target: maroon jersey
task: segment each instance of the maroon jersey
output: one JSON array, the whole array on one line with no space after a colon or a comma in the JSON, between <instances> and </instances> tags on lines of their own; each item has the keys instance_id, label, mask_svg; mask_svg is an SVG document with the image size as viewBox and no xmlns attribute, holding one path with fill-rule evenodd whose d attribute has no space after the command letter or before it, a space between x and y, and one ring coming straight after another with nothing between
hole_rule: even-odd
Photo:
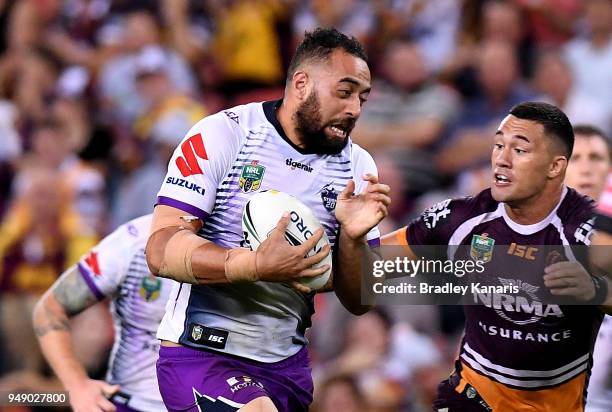
<instances>
[{"instance_id":1,"label":"maroon jersey","mask_svg":"<svg viewBox=\"0 0 612 412\"><path fill-rule=\"evenodd\" d=\"M468 305L464 306L466 314L466 327L459 357L463 368L462 376L475 387L494 410L522 410L516 406L522 402L541 406L543 410L581 410L593 346L603 315L597 307L553 304L543 280L545 267L560 260L580 261L587 268L586 249L593 224L594 202L571 189L564 188L560 203L545 219L533 225L522 225L510 220L503 203L494 200L489 189L473 197L444 201L426 210L406 231L407 241L418 254L420 245L448 245L447 258L483 260L484 272L475 275L474 281L484 280L483 284L513 287L520 292L511 294L467 292ZM564 386L563 394L547 389ZM504 397L514 401L507 403L499 399ZM572 380L571 389L565 384ZM458 249L451 245L464 245ZM561 405L566 409L554 409Z\"/></svg>"}]
</instances>

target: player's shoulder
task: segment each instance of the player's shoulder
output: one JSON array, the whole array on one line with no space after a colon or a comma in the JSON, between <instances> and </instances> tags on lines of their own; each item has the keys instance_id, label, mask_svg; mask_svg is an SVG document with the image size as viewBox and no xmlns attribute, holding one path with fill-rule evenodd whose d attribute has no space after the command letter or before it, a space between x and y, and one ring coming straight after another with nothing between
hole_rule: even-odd
<instances>
[{"instance_id":1,"label":"player's shoulder","mask_svg":"<svg viewBox=\"0 0 612 412\"><path fill-rule=\"evenodd\" d=\"M565 188L566 192L556 213L563 223L581 222L590 219L595 215L596 205L594 201L589 197L578 193L575 189L569 188Z\"/></svg>"},{"instance_id":2,"label":"player's shoulder","mask_svg":"<svg viewBox=\"0 0 612 412\"><path fill-rule=\"evenodd\" d=\"M455 208L461 208L467 214L476 216L482 214L493 212L499 207L499 202L493 198L490 187L473 196L469 196L454 198L452 202Z\"/></svg>"},{"instance_id":3,"label":"player's shoulder","mask_svg":"<svg viewBox=\"0 0 612 412\"><path fill-rule=\"evenodd\" d=\"M347 148L350 152L351 162L355 171L361 170L366 171L376 171L376 165L374 160L371 154L366 150L350 140L348 141Z\"/></svg>"},{"instance_id":4,"label":"player's shoulder","mask_svg":"<svg viewBox=\"0 0 612 412\"><path fill-rule=\"evenodd\" d=\"M454 232L460 225L471 219L481 217L497 210L499 204L491 195L490 189L487 189L474 196L470 196L451 198L435 203L423 211L418 220L422 221L428 229L442 230L444 232L449 234Z\"/></svg>"},{"instance_id":5,"label":"player's shoulder","mask_svg":"<svg viewBox=\"0 0 612 412\"><path fill-rule=\"evenodd\" d=\"M593 232L596 213L596 204L590 197L582 195L572 188L565 188L566 192L558 208L556 213L562 224L566 237L571 242L590 244L590 239Z\"/></svg>"},{"instance_id":6,"label":"player's shoulder","mask_svg":"<svg viewBox=\"0 0 612 412\"><path fill-rule=\"evenodd\" d=\"M239 139L243 138L250 130L259 128L267 123L263 110L261 102L255 102L231 107L209 115L203 118L195 124L189 132L189 136L199 133L203 133L210 134L211 132L218 136L223 136L225 139L233 137Z\"/></svg>"},{"instance_id":7,"label":"player's shoulder","mask_svg":"<svg viewBox=\"0 0 612 412\"><path fill-rule=\"evenodd\" d=\"M127 249L137 245L146 244L149 236L152 219L152 214L148 214L131 220L118 227L105 240L109 239L106 243L112 243L114 246Z\"/></svg>"},{"instance_id":8,"label":"player's shoulder","mask_svg":"<svg viewBox=\"0 0 612 412\"><path fill-rule=\"evenodd\" d=\"M496 211L500 203L494 199L490 189L486 189L473 196L468 196L452 198L448 199L430 207L430 209L439 209L442 205L449 209L455 221L460 222Z\"/></svg>"}]
</instances>

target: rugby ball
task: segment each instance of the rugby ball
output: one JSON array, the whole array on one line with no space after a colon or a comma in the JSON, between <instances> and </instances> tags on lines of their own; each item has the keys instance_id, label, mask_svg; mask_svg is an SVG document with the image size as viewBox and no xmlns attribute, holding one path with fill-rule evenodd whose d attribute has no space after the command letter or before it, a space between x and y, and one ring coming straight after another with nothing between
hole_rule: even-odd
<instances>
[{"instance_id":1,"label":"rugby ball","mask_svg":"<svg viewBox=\"0 0 612 412\"><path fill-rule=\"evenodd\" d=\"M285 237L290 244L295 245L301 244L312 236L322 225L309 207L296 198L286 193L274 190L266 190L252 196L245 206L243 212L242 225L244 237L246 247L250 247L254 251L271 234L284 212L290 213L290 223L285 233ZM299 281L313 290L321 289L327 282L331 274L332 259L331 253L313 268L327 264L331 269L316 277ZM327 244L329 244L329 240L325 232L322 237L313 249L308 252L308 256L312 256Z\"/></svg>"}]
</instances>

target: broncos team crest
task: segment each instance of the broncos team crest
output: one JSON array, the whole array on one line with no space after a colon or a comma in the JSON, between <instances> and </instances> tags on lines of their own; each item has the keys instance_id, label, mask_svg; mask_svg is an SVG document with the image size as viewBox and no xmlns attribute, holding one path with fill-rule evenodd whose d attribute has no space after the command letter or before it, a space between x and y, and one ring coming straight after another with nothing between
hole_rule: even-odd
<instances>
[{"instance_id":1,"label":"broncos team crest","mask_svg":"<svg viewBox=\"0 0 612 412\"><path fill-rule=\"evenodd\" d=\"M250 164L243 166L240 178L239 179L239 186L243 193L247 193L251 191L256 191L261 187L261 183L265 172L265 168L263 165L259 165L259 160L253 160Z\"/></svg>"},{"instance_id":2,"label":"broncos team crest","mask_svg":"<svg viewBox=\"0 0 612 412\"><path fill-rule=\"evenodd\" d=\"M143 279L140 287L139 292L141 296L145 301L150 302L155 300L159 298L161 287L161 280L152 276L148 276Z\"/></svg>"}]
</instances>

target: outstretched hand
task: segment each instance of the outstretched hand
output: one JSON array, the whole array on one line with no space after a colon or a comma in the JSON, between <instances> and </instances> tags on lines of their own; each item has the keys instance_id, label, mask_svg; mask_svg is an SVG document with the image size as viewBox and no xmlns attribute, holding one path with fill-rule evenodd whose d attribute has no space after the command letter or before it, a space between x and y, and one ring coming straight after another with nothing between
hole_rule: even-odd
<instances>
[{"instance_id":1,"label":"outstretched hand","mask_svg":"<svg viewBox=\"0 0 612 412\"><path fill-rule=\"evenodd\" d=\"M354 180L349 180L346 187L343 192L338 195L335 212L336 218L341 225L341 229L350 239L355 240L362 238L385 217L388 215L388 207L391 201L390 194L390 188L388 185L379 183L378 177L371 174L366 174L362 179L368 182L366 189L361 193L357 195L354 194L355 186Z\"/></svg>"}]
</instances>

